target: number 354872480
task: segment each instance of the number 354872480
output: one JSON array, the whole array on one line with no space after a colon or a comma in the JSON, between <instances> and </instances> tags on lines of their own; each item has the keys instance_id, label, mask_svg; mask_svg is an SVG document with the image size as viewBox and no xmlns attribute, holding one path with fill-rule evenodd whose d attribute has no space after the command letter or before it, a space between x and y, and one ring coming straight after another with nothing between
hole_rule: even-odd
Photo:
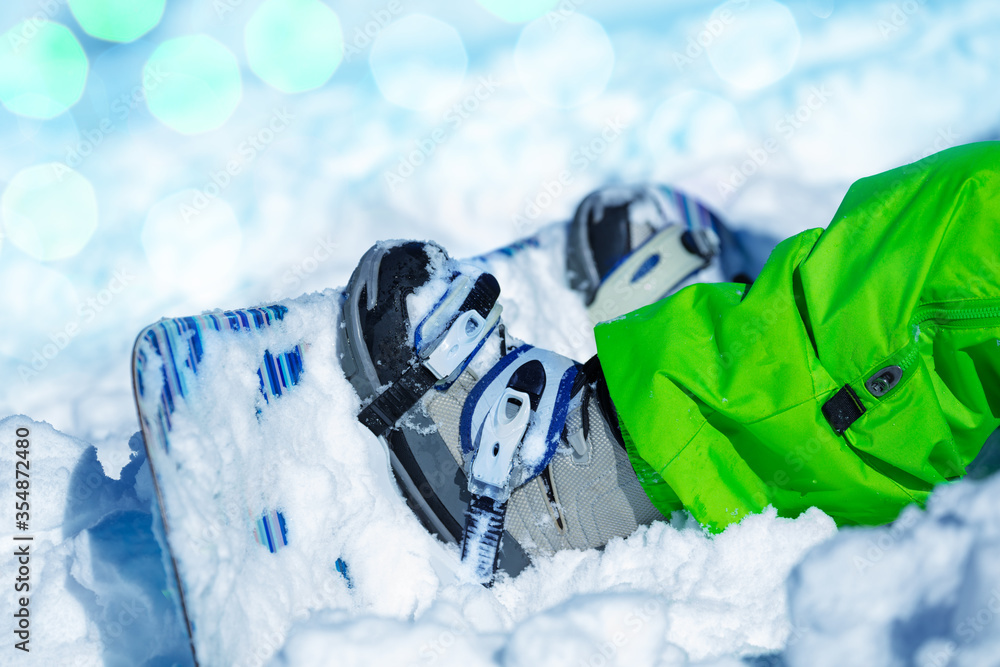
<instances>
[{"instance_id":1,"label":"number 354872480","mask_svg":"<svg viewBox=\"0 0 1000 667\"><path fill-rule=\"evenodd\" d=\"M30 489L30 452L29 429L20 426L16 431L17 438L15 443L16 447L15 474L16 499L15 504L16 514L15 519L17 527L22 531L27 530L30 517L29 493Z\"/></svg>"}]
</instances>

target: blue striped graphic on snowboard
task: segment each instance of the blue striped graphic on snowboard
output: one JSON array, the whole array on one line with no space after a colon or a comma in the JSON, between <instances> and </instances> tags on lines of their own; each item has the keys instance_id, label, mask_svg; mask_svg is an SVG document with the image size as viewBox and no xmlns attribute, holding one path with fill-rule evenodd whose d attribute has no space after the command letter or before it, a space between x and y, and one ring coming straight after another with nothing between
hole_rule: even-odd
<instances>
[{"instance_id":1,"label":"blue striped graphic on snowboard","mask_svg":"<svg viewBox=\"0 0 1000 667\"><path fill-rule=\"evenodd\" d=\"M160 368L161 392L156 418L162 451L169 453L171 421L177 403L190 393L182 368L188 368L192 374L197 374L204 352L203 336L206 331L222 331L260 330L274 322L282 320L287 311L287 307L275 305L266 307L210 313L198 316L163 320L147 330L144 339L163 362ZM298 382L303 370L301 349L298 345L291 350L274 356L268 349L258 372L261 392L267 403L270 396L280 396ZM272 553L287 545L287 529L283 515L278 510L264 510L254 525L255 539ZM136 359L136 377L138 393L145 396L147 380L144 373L149 363L145 350L140 347Z\"/></svg>"}]
</instances>

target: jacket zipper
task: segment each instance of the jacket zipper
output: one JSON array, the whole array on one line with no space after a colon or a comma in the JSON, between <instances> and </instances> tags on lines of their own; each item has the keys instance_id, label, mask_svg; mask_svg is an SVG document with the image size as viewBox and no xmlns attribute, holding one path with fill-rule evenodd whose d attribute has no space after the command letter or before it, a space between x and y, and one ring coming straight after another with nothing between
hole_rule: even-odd
<instances>
[{"instance_id":1,"label":"jacket zipper","mask_svg":"<svg viewBox=\"0 0 1000 667\"><path fill-rule=\"evenodd\" d=\"M950 310L944 308L932 309L920 315L919 319L911 320L910 327L912 331L916 327L917 333L922 324L932 320L937 321L945 325L952 322L958 322L974 320L995 318L1000 319L1000 307L981 307L975 308ZM899 362L900 367L905 374L912 366L919 352L918 340L914 340L908 345L910 349Z\"/></svg>"}]
</instances>

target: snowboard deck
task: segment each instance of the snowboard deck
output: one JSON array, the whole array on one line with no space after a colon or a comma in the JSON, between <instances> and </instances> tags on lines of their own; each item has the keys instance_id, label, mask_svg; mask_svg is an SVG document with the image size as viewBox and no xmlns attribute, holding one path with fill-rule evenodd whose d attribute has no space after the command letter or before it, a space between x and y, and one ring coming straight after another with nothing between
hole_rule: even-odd
<instances>
[{"instance_id":1,"label":"snowboard deck","mask_svg":"<svg viewBox=\"0 0 1000 667\"><path fill-rule=\"evenodd\" d=\"M133 353L133 385L138 414L161 514L173 585L191 640L196 664L264 664L281 645L293 622L321 609L408 616L439 586L462 576L458 548L438 542L419 525L392 479L387 446L356 421L360 401L341 371L335 340L342 291L328 290L269 305L161 320L140 332ZM567 224L554 224L525 240L469 260L494 274L501 285L504 326L516 337L580 361L596 353L591 318L580 294L569 288L565 265ZM685 282L721 279L718 267L713 265ZM395 549L394 535L404 547Z\"/></svg>"},{"instance_id":2,"label":"snowboard deck","mask_svg":"<svg viewBox=\"0 0 1000 667\"><path fill-rule=\"evenodd\" d=\"M160 510L172 578L172 593L180 601L196 664L263 664L281 644L293 618L324 608L354 609L366 595L365 576L358 592L355 588L356 561L342 552L323 555L322 537L315 535L309 549L300 544L304 516L289 509L291 499L273 491L295 486L278 480L258 450L275 449L281 461L298 458L307 450L314 468L324 466L323 457L334 452L335 438L315 432L312 446L300 432L303 422L326 408L341 414L327 418L341 426L350 451L366 448L370 459L361 462L377 479L374 493L396 505L389 515L405 515L413 530L422 531L392 480L386 447L356 421L359 401L340 370L334 342L342 291L328 290L270 305L161 320L140 332L133 351L133 386L140 423ZM541 342L579 357L593 353L591 324L579 295L567 287L564 274L565 228L560 225L516 244L467 261L482 264L503 282L506 325L545 331ZM447 548L428 535L419 555L441 583L457 577L461 567L457 549ZM312 585L330 593L302 603L292 599L298 591L288 558L315 568L317 558L326 561ZM335 519L330 524L329 549L352 540L338 535ZM261 576L271 577L273 596L240 593L259 592ZM303 389L304 379L326 379L326 386ZM554 301L564 310L558 321L552 313ZM338 508L338 515L350 514L349 508Z\"/></svg>"},{"instance_id":3,"label":"snowboard deck","mask_svg":"<svg viewBox=\"0 0 1000 667\"><path fill-rule=\"evenodd\" d=\"M178 413L178 408L192 397L193 385L197 383L206 337L244 331L259 330L281 320L287 312L287 306L272 305L263 307L223 311L194 316L163 320L146 328L137 339L133 355L133 385L142 433L168 542L173 579L171 592L177 596L192 643L192 653L197 664L198 652L194 642L195 622L185 599L185 588L171 542L184 537L169 529L168 511L164 496L164 485L158 473L179 465L171 448L172 437L184 415ZM259 391L266 405L289 393L297 383L303 369L301 347L297 345L292 349L274 354L267 349L256 372ZM247 507L242 527L251 534L257 546L273 555L288 544L287 524L281 510L272 507ZM338 558L339 571L349 583L346 564ZM257 406L255 414L260 415L263 409Z\"/></svg>"}]
</instances>

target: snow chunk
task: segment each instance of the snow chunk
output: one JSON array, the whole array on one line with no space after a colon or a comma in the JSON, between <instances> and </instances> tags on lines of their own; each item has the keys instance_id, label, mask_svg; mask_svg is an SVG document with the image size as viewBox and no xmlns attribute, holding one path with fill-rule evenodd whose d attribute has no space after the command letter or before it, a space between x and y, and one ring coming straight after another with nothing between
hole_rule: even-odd
<instances>
[{"instance_id":1,"label":"snow chunk","mask_svg":"<svg viewBox=\"0 0 1000 667\"><path fill-rule=\"evenodd\" d=\"M849 664L908 665L947 665L955 667L994 664L1000 649L1000 479L995 475L983 481L966 480L941 487L931 497L926 513L914 508L907 509L891 527L844 529L836 538L818 547L792 574L789 584L791 620L794 628L787 652L789 667L819 667Z\"/></svg>"}]
</instances>

